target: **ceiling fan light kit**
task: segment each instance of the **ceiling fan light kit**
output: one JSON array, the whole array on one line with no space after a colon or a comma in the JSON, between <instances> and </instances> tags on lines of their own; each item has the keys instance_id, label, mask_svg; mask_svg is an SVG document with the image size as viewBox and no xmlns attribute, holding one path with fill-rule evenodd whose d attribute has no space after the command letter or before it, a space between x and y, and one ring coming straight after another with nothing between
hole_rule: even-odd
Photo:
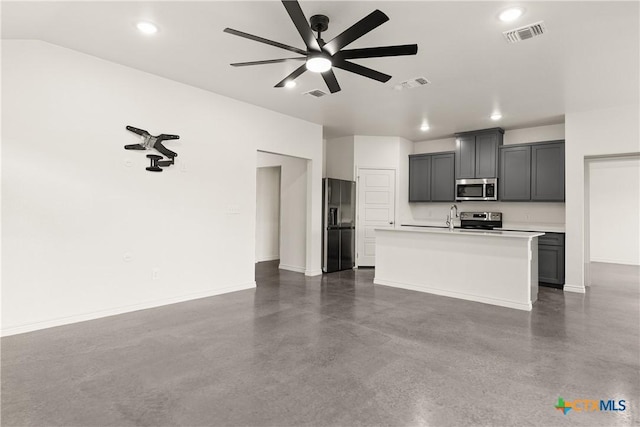
<instances>
[{"instance_id":1,"label":"ceiling fan light kit","mask_svg":"<svg viewBox=\"0 0 640 427\"><path fill-rule=\"evenodd\" d=\"M284 87L308 70L313 72L320 73L330 92L334 93L341 90L335 75L333 68L337 68L381 82L387 82L391 76L350 61L348 59L358 59L410 55L415 55L417 51L417 44L366 48L342 50L348 45L390 19L381 10L375 10L331 40L326 43L320 35L328 29L329 19L326 15L313 15L308 22L297 0L289 1L283 0L282 3L305 44L306 50L301 49L230 28L225 28L223 32L273 46L299 54L302 57L286 58L236 63L230 64L235 67L258 65L296 61L306 61L274 86ZM312 33L317 31L317 37Z\"/></svg>"},{"instance_id":2,"label":"ceiling fan light kit","mask_svg":"<svg viewBox=\"0 0 640 427\"><path fill-rule=\"evenodd\" d=\"M312 72L321 73L325 72L330 70L332 66L332 63L329 57L324 55L320 54L316 56L309 56L305 64L307 69Z\"/></svg>"}]
</instances>

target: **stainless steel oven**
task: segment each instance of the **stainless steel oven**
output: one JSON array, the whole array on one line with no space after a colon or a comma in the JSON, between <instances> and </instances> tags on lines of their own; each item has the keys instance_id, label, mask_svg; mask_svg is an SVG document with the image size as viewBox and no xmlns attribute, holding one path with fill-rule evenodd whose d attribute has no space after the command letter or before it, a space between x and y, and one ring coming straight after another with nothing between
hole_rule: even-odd
<instances>
[{"instance_id":1,"label":"stainless steel oven","mask_svg":"<svg viewBox=\"0 0 640 427\"><path fill-rule=\"evenodd\" d=\"M475 200L482 201L493 201L497 200L497 178L480 178L478 179L457 179L455 187L456 193L456 201L471 201Z\"/></svg>"},{"instance_id":2,"label":"stainless steel oven","mask_svg":"<svg viewBox=\"0 0 640 427\"><path fill-rule=\"evenodd\" d=\"M460 215L461 228L466 229L479 229L484 230L488 229L491 230L495 228L502 228L502 213L498 212L461 212Z\"/></svg>"}]
</instances>

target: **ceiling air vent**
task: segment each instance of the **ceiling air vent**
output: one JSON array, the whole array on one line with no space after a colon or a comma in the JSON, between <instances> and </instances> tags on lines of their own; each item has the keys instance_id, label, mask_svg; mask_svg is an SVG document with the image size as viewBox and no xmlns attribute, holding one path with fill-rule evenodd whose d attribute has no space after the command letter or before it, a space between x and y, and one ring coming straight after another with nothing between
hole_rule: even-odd
<instances>
[{"instance_id":1,"label":"ceiling air vent","mask_svg":"<svg viewBox=\"0 0 640 427\"><path fill-rule=\"evenodd\" d=\"M511 43L514 43L525 40L540 36L546 32L546 28L543 21L539 21L539 22L525 26L521 27L508 31L502 32L507 41Z\"/></svg>"},{"instance_id":2,"label":"ceiling air vent","mask_svg":"<svg viewBox=\"0 0 640 427\"><path fill-rule=\"evenodd\" d=\"M307 92L304 92L303 95L307 95L318 98L326 95L328 93L322 92L324 91L317 89L312 90Z\"/></svg>"},{"instance_id":3,"label":"ceiling air vent","mask_svg":"<svg viewBox=\"0 0 640 427\"><path fill-rule=\"evenodd\" d=\"M415 77L417 78L410 79L402 82L393 87L397 90L411 89L426 85L430 83L430 81L424 77Z\"/></svg>"}]
</instances>

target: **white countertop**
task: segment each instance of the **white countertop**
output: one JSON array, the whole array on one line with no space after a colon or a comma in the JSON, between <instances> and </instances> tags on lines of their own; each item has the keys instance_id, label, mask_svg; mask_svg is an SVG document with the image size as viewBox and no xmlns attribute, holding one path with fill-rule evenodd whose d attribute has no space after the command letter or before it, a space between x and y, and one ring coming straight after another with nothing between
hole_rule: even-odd
<instances>
[{"instance_id":1,"label":"white countertop","mask_svg":"<svg viewBox=\"0 0 640 427\"><path fill-rule=\"evenodd\" d=\"M478 236L490 237L523 238L527 238L527 239L540 236L544 234L543 232L512 231L500 230L481 230L463 229L457 228L453 230L449 230L448 228L441 228L425 226L421 227L403 226L399 228L390 228L376 229L376 231L395 232L431 233L444 234Z\"/></svg>"},{"instance_id":2,"label":"white countertop","mask_svg":"<svg viewBox=\"0 0 640 427\"><path fill-rule=\"evenodd\" d=\"M499 230L533 231L550 232L565 233L565 225L563 224L550 223L544 224L516 223L518 222L503 222L503 227Z\"/></svg>"},{"instance_id":3,"label":"white countertop","mask_svg":"<svg viewBox=\"0 0 640 427\"><path fill-rule=\"evenodd\" d=\"M496 228L496 230L517 231L527 231L548 232L565 233L565 225L558 223L532 223L510 222L503 222L503 228ZM433 227L448 228L443 221L412 221L410 225L402 225L402 227L416 226L419 227Z\"/></svg>"}]
</instances>

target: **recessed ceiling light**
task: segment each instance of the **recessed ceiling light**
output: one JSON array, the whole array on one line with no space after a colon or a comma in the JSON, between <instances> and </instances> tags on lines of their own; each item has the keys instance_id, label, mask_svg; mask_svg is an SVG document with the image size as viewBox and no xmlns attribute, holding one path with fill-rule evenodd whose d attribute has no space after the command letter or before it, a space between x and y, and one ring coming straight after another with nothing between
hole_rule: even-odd
<instances>
[{"instance_id":1,"label":"recessed ceiling light","mask_svg":"<svg viewBox=\"0 0 640 427\"><path fill-rule=\"evenodd\" d=\"M420 128L421 131L428 131L430 128L428 124L424 123L423 123Z\"/></svg>"},{"instance_id":2,"label":"recessed ceiling light","mask_svg":"<svg viewBox=\"0 0 640 427\"><path fill-rule=\"evenodd\" d=\"M495 121L500 120L502 117L503 116L499 113L495 113L491 115L491 119Z\"/></svg>"},{"instance_id":3,"label":"recessed ceiling light","mask_svg":"<svg viewBox=\"0 0 640 427\"><path fill-rule=\"evenodd\" d=\"M293 80L289 80L285 83L285 87L287 88L291 88L295 87L297 83Z\"/></svg>"},{"instance_id":4,"label":"recessed ceiling light","mask_svg":"<svg viewBox=\"0 0 640 427\"><path fill-rule=\"evenodd\" d=\"M511 22L517 19L524 14L524 9L520 7L514 7L512 8L507 9L500 13L499 18L501 21L506 22Z\"/></svg>"},{"instance_id":5,"label":"recessed ceiling light","mask_svg":"<svg viewBox=\"0 0 640 427\"><path fill-rule=\"evenodd\" d=\"M141 32L145 34L154 34L158 31L158 27L154 24L149 22L143 21L136 23L136 25L137 29Z\"/></svg>"},{"instance_id":6,"label":"recessed ceiling light","mask_svg":"<svg viewBox=\"0 0 640 427\"><path fill-rule=\"evenodd\" d=\"M306 62L306 68L310 71L314 72L319 73L325 72L331 69L332 64L330 59L323 55L318 55L310 57Z\"/></svg>"}]
</instances>

